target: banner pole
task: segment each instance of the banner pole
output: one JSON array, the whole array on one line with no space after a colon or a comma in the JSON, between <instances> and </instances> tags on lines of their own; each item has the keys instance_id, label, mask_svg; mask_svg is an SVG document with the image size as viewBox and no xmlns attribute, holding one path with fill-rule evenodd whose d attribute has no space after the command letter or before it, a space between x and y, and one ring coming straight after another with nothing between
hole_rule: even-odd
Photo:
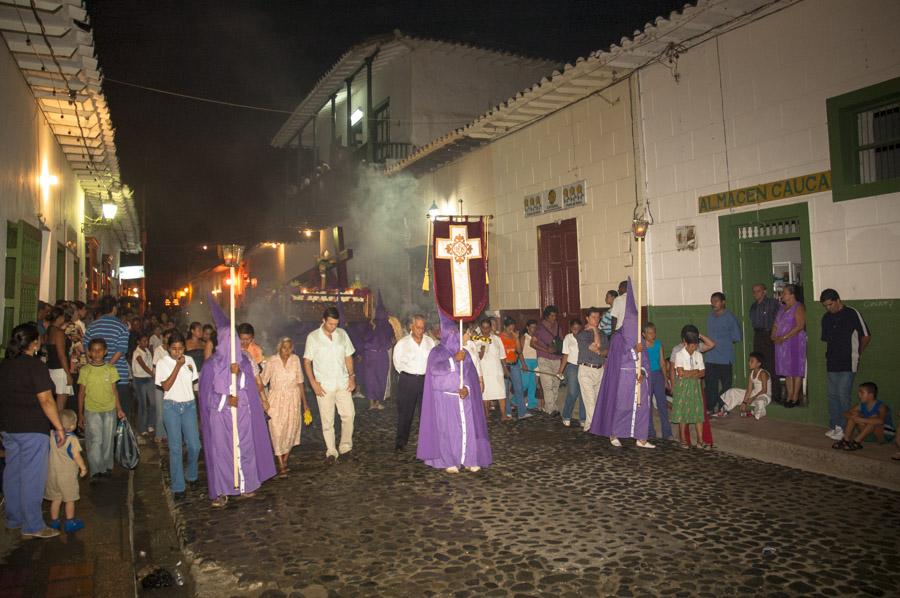
<instances>
[{"instance_id":1,"label":"banner pole","mask_svg":"<svg viewBox=\"0 0 900 598\"><path fill-rule=\"evenodd\" d=\"M463 320L460 318L459 323L460 351L464 350L463 329ZM463 371L464 363L464 359L460 363L460 389L464 388L464 375Z\"/></svg>"}]
</instances>

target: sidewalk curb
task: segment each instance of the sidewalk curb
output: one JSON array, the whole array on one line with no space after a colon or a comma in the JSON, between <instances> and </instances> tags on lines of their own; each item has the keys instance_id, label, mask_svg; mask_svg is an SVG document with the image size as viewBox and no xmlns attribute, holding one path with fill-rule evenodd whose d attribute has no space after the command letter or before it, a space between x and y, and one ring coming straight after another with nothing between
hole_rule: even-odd
<instances>
[{"instance_id":1,"label":"sidewalk curb","mask_svg":"<svg viewBox=\"0 0 900 598\"><path fill-rule=\"evenodd\" d=\"M715 448L721 452L836 478L900 492L900 469L895 462L873 459L863 459L856 455L826 447L810 447L765 437L714 427Z\"/></svg>"}]
</instances>

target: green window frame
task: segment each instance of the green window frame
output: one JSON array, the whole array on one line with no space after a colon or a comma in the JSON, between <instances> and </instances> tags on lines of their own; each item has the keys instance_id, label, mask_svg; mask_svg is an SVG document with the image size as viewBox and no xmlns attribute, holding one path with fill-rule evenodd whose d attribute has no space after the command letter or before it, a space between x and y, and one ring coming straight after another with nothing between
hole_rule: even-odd
<instances>
[{"instance_id":1,"label":"green window frame","mask_svg":"<svg viewBox=\"0 0 900 598\"><path fill-rule=\"evenodd\" d=\"M864 151L887 146L900 147L900 130L889 139L879 139L877 143L861 143L858 123L860 114L877 110L900 102L900 76L859 90L826 99L833 190L832 194L834 202L889 193L900 192L900 176L888 179L869 182L861 181L860 155Z\"/></svg>"}]
</instances>

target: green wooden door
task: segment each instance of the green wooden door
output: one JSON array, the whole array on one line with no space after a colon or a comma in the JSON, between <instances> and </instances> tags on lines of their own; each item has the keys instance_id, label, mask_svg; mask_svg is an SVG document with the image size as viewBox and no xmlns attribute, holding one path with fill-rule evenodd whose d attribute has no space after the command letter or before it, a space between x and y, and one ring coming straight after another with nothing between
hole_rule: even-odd
<instances>
[{"instance_id":1,"label":"green wooden door","mask_svg":"<svg viewBox=\"0 0 900 598\"><path fill-rule=\"evenodd\" d=\"M768 242L744 242L739 244L739 258L740 276L738 282L738 289L739 295L732 300L729 296L728 303L742 325L743 341L735 346L735 380L745 380L747 375L747 361L749 354L753 349L753 329L749 319L749 310L753 301L752 292L753 286L758 283L765 285L771 296L772 264L772 245Z\"/></svg>"},{"instance_id":2,"label":"green wooden door","mask_svg":"<svg viewBox=\"0 0 900 598\"><path fill-rule=\"evenodd\" d=\"M15 325L36 320L39 292L41 252L41 232L36 228L23 221L16 223L8 223L7 232L6 277L4 282L5 292L5 303L3 327L3 339L8 339Z\"/></svg>"}]
</instances>

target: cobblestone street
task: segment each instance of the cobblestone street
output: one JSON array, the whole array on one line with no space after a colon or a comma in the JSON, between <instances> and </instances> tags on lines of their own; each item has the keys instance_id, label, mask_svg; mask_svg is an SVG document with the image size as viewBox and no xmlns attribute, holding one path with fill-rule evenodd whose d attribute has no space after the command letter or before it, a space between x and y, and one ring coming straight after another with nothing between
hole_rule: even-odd
<instances>
[{"instance_id":1,"label":"cobblestone street","mask_svg":"<svg viewBox=\"0 0 900 598\"><path fill-rule=\"evenodd\" d=\"M605 441L543 415L508 425L491 420L494 466L481 472L450 475L426 467L414 459L414 440L402 455L393 452L394 407L369 412L359 400L353 456L333 466L326 466L320 429L304 429L302 448L293 452L290 479L268 481L254 499L232 500L222 512L211 509L204 494L194 493L176 508L179 530L194 560L197 587L201 595L224 594L203 584L226 573L235 575L227 593L236 595L295 596L469 596L546 595L563 596L894 595L900 585L896 559L900 551L900 494L715 452L685 451L665 442L656 451L637 450L631 442L616 450Z\"/></svg>"}]
</instances>

